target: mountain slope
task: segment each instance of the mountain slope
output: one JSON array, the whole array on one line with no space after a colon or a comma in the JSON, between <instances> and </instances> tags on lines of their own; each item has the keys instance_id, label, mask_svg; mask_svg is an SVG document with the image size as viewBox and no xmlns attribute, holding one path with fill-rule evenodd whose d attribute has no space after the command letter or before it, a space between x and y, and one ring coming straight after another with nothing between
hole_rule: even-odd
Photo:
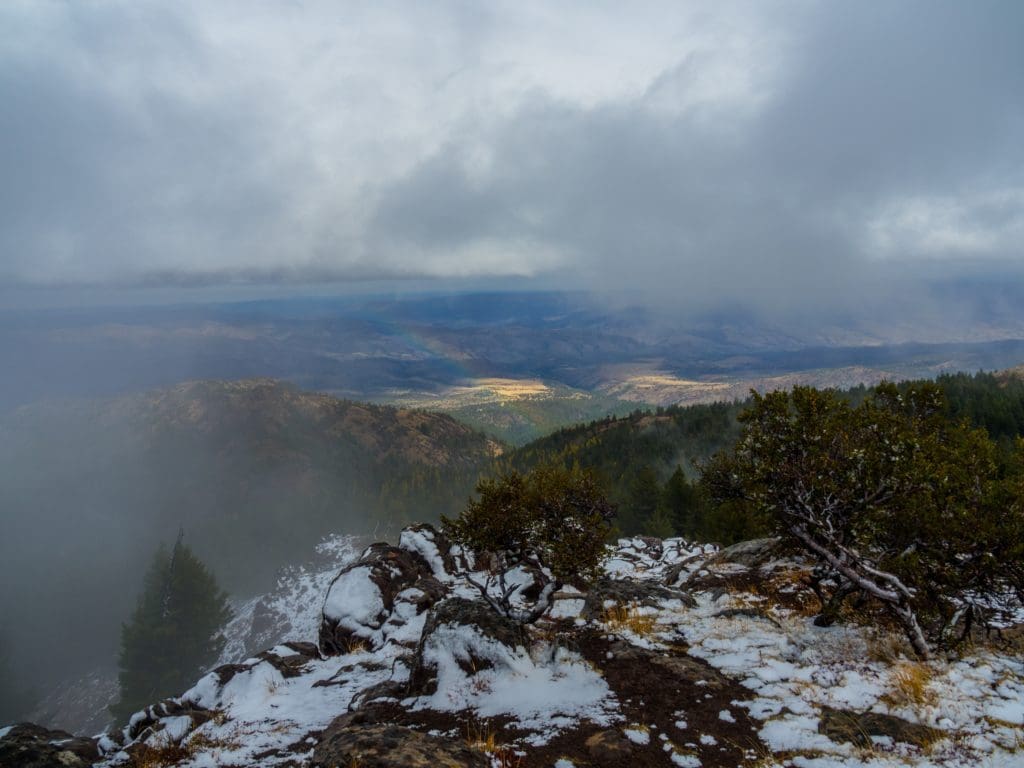
<instances>
[{"instance_id":1,"label":"mountain slope","mask_svg":"<svg viewBox=\"0 0 1024 768\"><path fill-rule=\"evenodd\" d=\"M963 656L924 662L911 659L906 641L889 629L849 623L820 628L812 621L818 602L806 581L812 565L784 553L775 540L752 541L724 551L675 539L621 539L605 565L605 575L583 592L567 589L537 626L517 627L498 617L467 580L482 577L467 558L426 525L403 530L397 546L376 543L340 572L327 591L319 650L312 637L294 637L246 660L214 669L187 692L139 711L122 730L94 739L67 739L26 726L0 729L0 758L31 748L76 767L261 765L300 768L356 765L379 768L475 767L580 768L584 766L716 768L898 768L1024 766L1019 733L1024 724L1024 670L1016 649L979 636ZM355 640L346 648L329 648L323 639L340 628Z\"/></svg>"},{"instance_id":2,"label":"mountain slope","mask_svg":"<svg viewBox=\"0 0 1024 768\"><path fill-rule=\"evenodd\" d=\"M374 515L382 483L416 469L470 471L501 449L496 442L444 415L350 402L267 380L234 382L190 382L167 389L98 401L65 401L25 407L0 420L0 503L6 531L0 538L0 577L5 585L0 606L19 664L31 677L60 679L110 662L116 650L118 629L138 591L136 583L158 542L172 540L182 526L191 549L214 568L221 585L237 596L269 589L280 566L301 561L320 537L332 531L369 532L377 525ZM76 632L76 643L63 642L70 627Z\"/></svg>"}]
</instances>

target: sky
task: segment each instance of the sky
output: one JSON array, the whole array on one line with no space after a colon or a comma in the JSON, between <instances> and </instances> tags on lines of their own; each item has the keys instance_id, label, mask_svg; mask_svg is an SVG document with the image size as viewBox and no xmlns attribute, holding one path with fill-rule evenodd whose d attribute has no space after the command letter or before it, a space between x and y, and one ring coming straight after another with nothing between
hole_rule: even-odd
<instances>
[{"instance_id":1,"label":"sky","mask_svg":"<svg viewBox=\"0 0 1024 768\"><path fill-rule=\"evenodd\" d=\"M1017 2L809 2L464 2L164 1L4 0L0 13L0 294L33 297L52 290L163 295L200 289L228 296L242 288L272 291L288 286L347 289L391 283L542 286L639 292L664 301L752 303L767 307L854 304L880 292L903 297L933 280L1022 280L1024 271L1024 4Z\"/></svg>"}]
</instances>

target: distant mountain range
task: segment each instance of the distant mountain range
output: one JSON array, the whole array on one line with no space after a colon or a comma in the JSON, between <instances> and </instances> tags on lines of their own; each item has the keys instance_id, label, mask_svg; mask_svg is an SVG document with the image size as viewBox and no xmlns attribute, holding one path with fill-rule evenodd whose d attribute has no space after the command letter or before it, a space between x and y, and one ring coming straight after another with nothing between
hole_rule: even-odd
<instances>
[{"instance_id":1,"label":"distant mountain range","mask_svg":"<svg viewBox=\"0 0 1024 768\"><path fill-rule=\"evenodd\" d=\"M1024 288L1006 285L973 287L966 302L949 288L927 313L896 307L866 308L860 316L762 317L742 308L701 315L646 308L621 300L573 293L519 293L286 300L211 305L0 312L0 359L8 369L0 381L0 411L44 397L108 395L171 385L186 379L232 379L267 377L287 380L305 388L366 401L426 403L435 398L449 411L480 405L480 389L493 380L539 381L550 390L572 390L546 399L564 401L586 393L601 399L567 418L622 410L621 400L657 404L700 402L743 395L750 388L797 381L842 386L888 378L929 377L945 371L1007 368L1024 362ZM546 429L553 419L549 408L510 428L480 419L496 433L518 442Z\"/></svg>"}]
</instances>

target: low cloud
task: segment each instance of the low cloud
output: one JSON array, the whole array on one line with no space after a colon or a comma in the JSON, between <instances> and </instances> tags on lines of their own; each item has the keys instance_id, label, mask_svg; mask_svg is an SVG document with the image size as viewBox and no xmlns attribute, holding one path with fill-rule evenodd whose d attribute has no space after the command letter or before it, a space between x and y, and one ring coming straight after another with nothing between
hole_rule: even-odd
<instances>
[{"instance_id":1,"label":"low cloud","mask_svg":"<svg viewBox=\"0 0 1024 768\"><path fill-rule=\"evenodd\" d=\"M4 141L0 146L0 280L9 286L62 284L131 285L304 284L367 280L531 278L596 289L631 289L668 302L753 304L767 309L856 303L881 286L905 291L929 281L1017 272L1024 223L1024 62L1018 37L1024 14L1018 3L898 3L884 6L728 3L689 8L649 2L630 12L588 5L496 4L483 11L442 3L428 13L415 4L385 3L370 9L332 3L270 6L189 4L9 5L0 12L8 37L0 46Z\"/></svg>"}]
</instances>

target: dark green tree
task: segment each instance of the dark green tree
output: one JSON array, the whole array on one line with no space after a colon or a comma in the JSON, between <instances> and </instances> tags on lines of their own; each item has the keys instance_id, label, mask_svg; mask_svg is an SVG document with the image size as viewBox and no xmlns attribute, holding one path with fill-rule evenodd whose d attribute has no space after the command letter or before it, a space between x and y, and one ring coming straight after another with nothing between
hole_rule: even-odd
<instances>
[{"instance_id":1,"label":"dark green tree","mask_svg":"<svg viewBox=\"0 0 1024 768\"><path fill-rule=\"evenodd\" d=\"M656 534L651 531L651 522L657 513L662 494L657 473L651 466L645 465L638 468L628 482L628 496L619 513L618 523L623 533L631 535L638 533ZM661 521L655 521L655 527L664 528L665 519L663 514Z\"/></svg>"},{"instance_id":2,"label":"dark green tree","mask_svg":"<svg viewBox=\"0 0 1024 768\"><path fill-rule=\"evenodd\" d=\"M662 504L666 509L676 532L684 537L693 538L704 533L703 502L699 489L688 481L681 467L677 466L675 470L666 483L663 493Z\"/></svg>"},{"instance_id":3,"label":"dark green tree","mask_svg":"<svg viewBox=\"0 0 1024 768\"><path fill-rule=\"evenodd\" d=\"M110 710L122 722L136 711L165 697L181 693L193 684L197 674L217 660L226 640L219 632L231 616L226 594L220 589L212 573L183 543L181 535L170 551L162 545L156 553L146 575L142 592L129 622L122 626L119 666L120 699Z\"/></svg>"},{"instance_id":4,"label":"dark green tree","mask_svg":"<svg viewBox=\"0 0 1024 768\"><path fill-rule=\"evenodd\" d=\"M672 537L675 533L675 528L667 509L663 504L659 504L651 516L645 523L643 531L646 535L662 539Z\"/></svg>"},{"instance_id":5,"label":"dark green tree","mask_svg":"<svg viewBox=\"0 0 1024 768\"><path fill-rule=\"evenodd\" d=\"M1012 587L1022 551L1020 489L999 476L995 445L985 431L946 417L941 390L929 383L902 390L884 383L856 407L833 392L804 387L758 396L740 419L744 430L733 451L717 455L704 469L703 482L710 495L727 509L765 516L774 529L817 560L821 570L838 584L833 601L857 594L877 600L902 627L917 654L929 656L929 641L948 644L958 623L980 616L993 597ZM835 605L825 605L824 615L834 614Z\"/></svg>"},{"instance_id":6,"label":"dark green tree","mask_svg":"<svg viewBox=\"0 0 1024 768\"><path fill-rule=\"evenodd\" d=\"M495 479L483 479L477 486L478 498L471 500L456 519L442 518L444 531L452 540L475 553L479 563L487 563L489 573L485 583L472 581L486 601L498 612L523 624L535 621L546 611L555 592L566 582L582 583L597 576L606 552L606 543L615 509L606 499L599 485L589 472L557 466L544 466L524 475L512 472ZM529 573L538 592L529 596L522 579L508 579L510 572L518 569Z\"/></svg>"}]
</instances>

